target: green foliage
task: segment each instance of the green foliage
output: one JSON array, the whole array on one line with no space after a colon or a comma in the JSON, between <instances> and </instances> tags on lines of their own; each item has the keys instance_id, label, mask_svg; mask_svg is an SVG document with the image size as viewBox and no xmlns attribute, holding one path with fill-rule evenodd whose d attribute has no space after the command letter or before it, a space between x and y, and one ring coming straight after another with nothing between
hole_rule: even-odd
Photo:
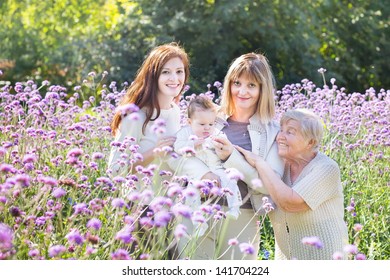
<instances>
[{"instance_id":1,"label":"green foliage","mask_svg":"<svg viewBox=\"0 0 390 280\"><path fill-rule=\"evenodd\" d=\"M299 82L304 76L319 84L320 78L315 71L319 68L333 69L328 74L335 78L351 92L371 87L386 88L390 87L389 66L389 6L382 1L311 0L307 1L289 0L264 1L242 0L238 1L222 0L140 0L136 1L116 0L56 0L50 1L28 0L17 1L5 0L0 5L1 26L0 67L7 79L14 82L25 79L48 80L54 83L72 85L79 82L91 71L108 71L112 80L123 82L132 80L140 64L149 50L155 45L178 40L190 54L192 76L190 82L193 92L202 91L205 84L218 80L222 81L229 64L236 57L244 53L254 51L262 52L269 58L279 85Z\"/></svg>"}]
</instances>

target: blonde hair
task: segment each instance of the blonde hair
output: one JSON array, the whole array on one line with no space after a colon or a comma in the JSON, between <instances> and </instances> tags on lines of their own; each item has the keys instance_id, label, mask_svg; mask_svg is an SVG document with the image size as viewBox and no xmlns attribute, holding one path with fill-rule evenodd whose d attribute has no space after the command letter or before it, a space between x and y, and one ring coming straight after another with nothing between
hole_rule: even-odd
<instances>
[{"instance_id":1,"label":"blonde hair","mask_svg":"<svg viewBox=\"0 0 390 280\"><path fill-rule=\"evenodd\" d=\"M267 123L271 121L275 115L275 103L274 98L275 80L267 59L265 56L255 53L247 53L235 59L230 66L224 80L224 92L222 98L221 106L224 113L230 116L234 114L235 108L231 92L231 84L242 75L245 74L249 76L249 78L255 80L260 86L260 95L257 106L257 111L254 113L259 115L262 123Z\"/></svg>"},{"instance_id":2,"label":"blonde hair","mask_svg":"<svg viewBox=\"0 0 390 280\"><path fill-rule=\"evenodd\" d=\"M313 151L318 152L322 140L323 134L323 123L320 117L315 114L311 111L306 109L297 109L293 110L289 110L283 114L280 121L280 126L286 123L290 120L294 120L300 123L300 131L305 139L314 141L313 147Z\"/></svg>"}]
</instances>

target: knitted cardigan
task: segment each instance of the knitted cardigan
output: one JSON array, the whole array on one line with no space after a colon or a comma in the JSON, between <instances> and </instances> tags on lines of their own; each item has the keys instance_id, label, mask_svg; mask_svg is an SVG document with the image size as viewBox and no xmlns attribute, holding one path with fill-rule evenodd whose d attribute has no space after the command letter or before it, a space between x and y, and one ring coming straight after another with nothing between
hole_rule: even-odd
<instances>
[{"instance_id":1,"label":"knitted cardigan","mask_svg":"<svg viewBox=\"0 0 390 280\"><path fill-rule=\"evenodd\" d=\"M344 202L340 176L340 171L337 163L322 153L318 153L316 157L305 167L295 182L291 184L290 175L290 169L287 164L282 179L288 185L297 193L301 196L310 208L311 210L295 213L286 212L279 208L277 208L269 213L275 236L275 259L297 259L302 260L331 259L335 252L343 253L343 246L348 243L348 236L346 224L344 220ZM317 246L313 245L303 244L303 239L309 237L317 237L322 244L316 243Z\"/></svg>"}]
</instances>

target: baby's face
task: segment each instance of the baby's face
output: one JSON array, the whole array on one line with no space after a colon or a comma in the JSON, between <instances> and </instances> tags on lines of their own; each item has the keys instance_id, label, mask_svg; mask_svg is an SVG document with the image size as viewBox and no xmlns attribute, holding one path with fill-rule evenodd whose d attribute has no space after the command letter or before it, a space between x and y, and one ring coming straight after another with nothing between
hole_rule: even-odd
<instances>
[{"instance_id":1,"label":"baby's face","mask_svg":"<svg viewBox=\"0 0 390 280\"><path fill-rule=\"evenodd\" d=\"M203 139L207 138L208 137L213 134L215 127L216 114L215 112L211 110L206 110L208 111L196 111L193 115L189 120L189 123L191 127L193 132L198 138Z\"/></svg>"}]
</instances>

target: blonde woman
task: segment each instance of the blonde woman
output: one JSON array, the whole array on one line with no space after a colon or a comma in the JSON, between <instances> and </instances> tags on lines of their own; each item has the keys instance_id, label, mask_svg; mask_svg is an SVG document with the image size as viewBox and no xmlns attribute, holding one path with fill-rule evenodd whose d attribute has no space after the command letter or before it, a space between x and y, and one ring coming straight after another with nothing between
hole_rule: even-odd
<instances>
[{"instance_id":1,"label":"blonde woman","mask_svg":"<svg viewBox=\"0 0 390 280\"><path fill-rule=\"evenodd\" d=\"M183 239L178 249L181 258L189 254L185 247L197 248L191 253L193 259L256 259L260 242L258 221L260 213L264 213L262 199L264 195L268 193L266 188L260 184L253 184L254 180L259 178L257 170L248 163L242 155L233 147L236 145L252 152L265 160L280 177L283 173L284 164L278 155L275 139L280 126L272 120L275 114L274 93L275 88L273 75L266 57L260 54L249 53L241 56L234 60L230 66L224 80L224 91L222 97L219 118L216 124L216 128L222 131L227 137L214 137L214 144L216 153L223 162L224 168L234 168L240 171L244 177L238 183L243 203L240 208L241 215L235 220L228 217L219 221L209 221L208 233L200 238L192 237L196 242L196 246L188 246ZM178 172L187 175L194 180L206 179L220 181L219 175L213 173L208 166L195 157L184 159L187 161ZM227 203L223 201L222 205L225 211ZM187 223L188 231L192 230L190 223ZM190 237L188 242L194 242Z\"/></svg>"}]
</instances>

